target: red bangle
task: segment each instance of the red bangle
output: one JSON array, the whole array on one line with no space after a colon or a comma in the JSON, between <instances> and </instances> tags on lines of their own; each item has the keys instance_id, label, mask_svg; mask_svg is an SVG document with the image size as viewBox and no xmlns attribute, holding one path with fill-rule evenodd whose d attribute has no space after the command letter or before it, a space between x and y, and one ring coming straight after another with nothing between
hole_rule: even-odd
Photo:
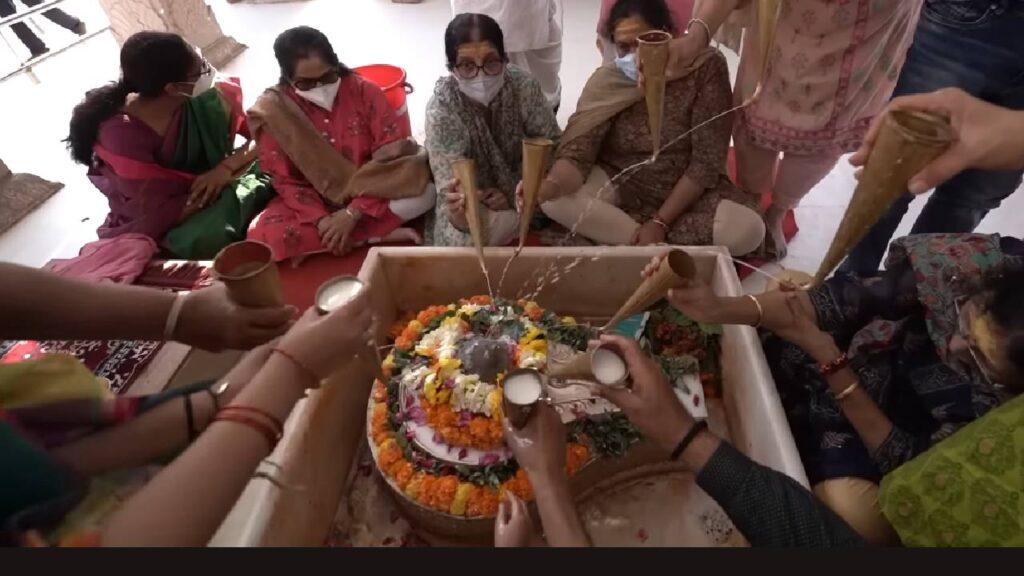
<instances>
[{"instance_id":1,"label":"red bangle","mask_svg":"<svg viewBox=\"0 0 1024 576\"><path fill-rule=\"evenodd\" d=\"M276 353L285 358L307 375L315 384L312 388L318 388L321 381L321 379L313 370L309 368L303 363L297 359L290 353L280 348L274 348L272 352Z\"/></svg>"},{"instance_id":2,"label":"red bangle","mask_svg":"<svg viewBox=\"0 0 1024 576\"><path fill-rule=\"evenodd\" d=\"M267 441L270 451L273 451L281 437L281 436L272 426L261 420L253 418L237 413L226 413L222 411L214 418L214 422L231 422L244 425L264 436Z\"/></svg>"},{"instance_id":3,"label":"red bangle","mask_svg":"<svg viewBox=\"0 0 1024 576\"><path fill-rule=\"evenodd\" d=\"M845 368L849 366L850 360L849 356L845 353L842 353L837 359L819 366L819 370L823 377L828 377L833 375Z\"/></svg>"},{"instance_id":4,"label":"red bangle","mask_svg":"<svg viewBox=\"0 0 1024 576\"><path fill-rule=\"evenodd\" d=\"M218 411L218 414L233 412L237 412L254 414L262 417L271 423L278 434L283 434L283 424L281 420L268 412L258 408L243 406L230 405Z\"/></svg>"}]
</instances>

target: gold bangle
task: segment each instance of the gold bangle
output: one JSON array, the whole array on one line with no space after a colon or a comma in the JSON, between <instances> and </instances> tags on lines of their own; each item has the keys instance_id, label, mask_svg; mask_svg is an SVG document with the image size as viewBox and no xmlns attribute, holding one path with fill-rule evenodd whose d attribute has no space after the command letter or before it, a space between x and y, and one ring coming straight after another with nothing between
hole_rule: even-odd
<instances>
[{"instance_id":1,"label":"gold bangle","mask_svg":"<svg viewBox=\"0 0 1024 576\"><path fill-rule=\"evenodd\" d=\"M850 396L853 392L857 390L860 386L859 382L855 382L839 393L835 395L834 398L836 402L840 402Z\"/></svg>"},{"instance_id":2,"label":"gold bangle","mask_svg":"<svg viewBox=\"0 0 1024 576\"><path fill-rule=\"evenodd\" d=\"M749 294L745 296L750 299L755 305L757 309L758 313L758 318L757 322L752 326L755 328L761 328L764 318L764 310L761 304L757 298L753 295Z\"/></svg>"}]
</instances>

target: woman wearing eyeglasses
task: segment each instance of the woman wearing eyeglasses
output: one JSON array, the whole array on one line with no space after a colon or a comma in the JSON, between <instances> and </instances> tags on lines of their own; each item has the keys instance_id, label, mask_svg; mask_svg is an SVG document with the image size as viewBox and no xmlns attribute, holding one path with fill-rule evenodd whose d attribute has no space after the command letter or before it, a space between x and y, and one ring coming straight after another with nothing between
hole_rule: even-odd
<instances>
[{"instance_id":1,"label":"woman wearing eyeglasses","mask_svg":"<svg viewBox=\"0 0 1024 576\"><path fill-rule=\"evenodd\" d=\"M379 87L359 77L342 63L324 33L306 26L286 30L275 40L274 51L282 73L279 84L268 89L248 112L251 130L258 143L260 165L271 177L277 195L251 226L248 237L269 244L277 260L299 258L312 253L327 252L340 256L361 245L389 241L421 241L416 232L401 225L427 212L436 202L425 155L402 124Z\"/></svg>"},{"instance_id":2,"label":"woman wearing eyeglasses","mask_svg":"<svg viewBox=\"0 0 1024 576\"><path fill-rule=\"evenodd\" d=\"M765 225L757 211L757 198L734 185L725 173L731 128L730 116L711 121L732 107L732 94L725 57L711 47L702 52L685 76L668 83L665 94L662 146L655 161L649 163L654 150L643 93L637 88L638 75L637 50L639 36L652 31L669 32L675 28L665 0L618 0L611 9L607 25L608 36L614 39L617 58L593 73L568 124L553 166L539 191L543 211L555 221L602 245L650 245L662 243L685 245L722 245L739 257L757 249L764 239ZM614 184L609 182L624 170L648 162Z\"/></svg>"},{"instance_id":3,"label":"woman wearing eyeglasses","mask_svg":"<svg viewBox=\"0 0 1024 576\"><path fill-rule=\"evenodd\" d=\"M437 83L426 113L426 146L434 176L440 191L434 225L427 228L432 244L446 246L471 246L463 193L450 167L455 160L470 159L476 161L477 179L483 204L487 206L488 244L498 246L507 245L517 238L519 217L514 209L514 195L517 184L521 179L522 145L523 138L546 138L557 141L561 133L553 111L536 80L525 72L509 65L502 30L492 18L479 14L459 14L449 25L445 34L445 47L450 75L442 77Z\"/></svg>"},{"instance_id":4,"label":"woman wearing eyeglasses","mask_svg":"<svg viewBox=\"0 0 1024 576\"><path fill-rule=\"evenodd\" d=\"M808 291L773 292L738 298L716 297L706 285L695 284L670 294L673 305L699 322L747 324L763 328L766 355L810 480L816 494L873 543L891 542L892 532L879 513L877 481L1024 389L1024 310L1018 302L1024 290L1024 243L1014 238L975 234L937 234L904 237L892 244L886 272L870 279L839 275Z\"/></svg>"},{"instance_id":5,"label":"woman wearing eyeglasses","mask_svg":"<svg viewBox=\"0 0 1024 576\"><path fill-rule=\"evenodd\" d=\"M271 195L265 178L252 164L256 154L248 144L235 150L236 135L247 136L241 89L236 80L214 81L215 71L196 49L176 34L142 31L129 38L121 49L121 79L89 92L73 112L67 144L74 160L89 167L89 178L108 199L111 211L97 233L102 240L134 232L152 238L177 257L191 259L210 259L227 244L244 238L246 226Z\"/></svg>"}]
</instances>

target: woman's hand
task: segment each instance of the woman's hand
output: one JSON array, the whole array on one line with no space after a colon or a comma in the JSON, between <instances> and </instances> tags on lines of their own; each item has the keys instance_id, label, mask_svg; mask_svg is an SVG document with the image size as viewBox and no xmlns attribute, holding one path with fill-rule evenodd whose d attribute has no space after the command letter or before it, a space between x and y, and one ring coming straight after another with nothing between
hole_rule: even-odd
<instances>
[{"instance_id":1,"label":"woman's hand","mask_svg":"<svg viewBox=\"0 0 1024 576\"><path fill-rule=\"evenodd\" d=\"M175 340L209 351L216 352L226 349L246 350L267 342L285 333L291 326L296 310L293 306L262 308L247 308L240 306L230 299L226 286L219 283L189 294L182 306L175 335Z\"/></svg>"},{"instance_id":2,"label":"woman's hand","mask_svg":"<svg viewBox=\"0 0 1024 576\"><path fill-rule=\"evenodd\" d=\"M445 195L446 209L449 220L456 229L464 232L468 232L469 228L468 220L466 214L466 201L465 196L461 191L459 181L456 179L451 182Z\"/></svg>"},{"instance_id":3,"label":"woman's hand","mask_svg":"<svg viewBox=\"0 0 1024 576\"><path fill-rule=\"evenodd\" d=\"M489 189L480 191L481 202L489 209L493 211L504 211L512 209L507 197L500 191L496 189Z\"/></svg>"},{"instance_id":4,"label":"woman's hand","mask_svg":"<svg viewBox=\"0 0 1024 576\"><path fill-rule=\"evenodd\" d=\"M819 328L813 308L809 309L801 299L802 292L775 292L764 295L766 302L762 305L765 309L765 320L764 327L783 339L801 348L813 356L823 353L827 356L835 356L829 351L834 350L834 340L830 335Z\"/></svg>"},{"instance_id":5,"label":"woman's hand","mask_svg":"<svg viewBox=\"0 0 1024 576\"><path fill-rule=\"evenodd\" d=\"M342 256L348 253L352 248L351 236L357 225L361 215L348 209L338 211L331 215L321 218L318 224L322 245L329 252L337 256Z\"/></svg>"},{"instance_id":6,"label":"woman's hand","mask_svg":"<svg viewBox=\"0 0 1024 576\"><path fill-rule=\"evenodd\" d=\"M321 380L327 378L364 348L371 339L372 315L369 304L369 290L364 290L345 305L322 317L313 306L307 310L294 326L282 339L278 347L311 371Z\"/></svg>"},{"instance_id":7,"label":"woman's hand","mask_svg":"<svg viewBox=\"0 0 1024 576\"><path fill-rule=\"evenodd\" d=\"M652 440L667 452L671 452L695 423L679 400L658 363L641 350L637 341L616 335L603 335L600 343L618 352L624 359L629 369L632 385L629 389L597 386L592 389L618 406L634 425L638 427L644 436Z\"/></svg>"},{"instance_id":8,"label":"woman's hand","mask_svg":"<svg viewBox=\"0 0 1024 576\"><path fill-rule=\"evenodd\" d=\"M892 100L885 111L875 117L861 147L849 160L853 166L864 166L868 160L887 112L894 110L917 110L935 113L949 118L956 140L950 149L933 161L910 180L908 188L912 194L921 194L945 182L965 169L1008 170L1024 167L1024 112L1011 110L988 103L972 96L958 88L946 88L935 92L899 97Z\"/></svg>"},{"instance_id":9,"label":"woman's hand","mask_svg":"<svg viewBox=\"0 0 1024 576\"><path fill-rule=\"evenodd\" d=\"M500 503L495 523L494 533L495 547L501 548L510 547L528 547L534 536L534 527L525 502L510 491L505 491L504 498Z\"/></svg>"},{"instance_id":10,"label":"woman's hand","mask_svg":"<svg viewBox=\"0 0 1024 576\"><path fill-rule=\"evenodd\" d=\"M515 429L506 418L505 423L505 434L506 440L518 463L527 473L535 487L551 478L564 478L566 474L566 429L555 409L544 402L539 402L523 429Z\"/></svg>"},{"instance_id":11,"label":"woman's hand","mask_svg":"<svg viewBox=\"0 0 1024 576\"><path fill-rule=\"evenodd\" d=\"M208 206L217 198L219 194L233 179L233 175L230 169L222 163L205 173L197 177L191 186L190 193L185 210L190 214L198 211Z\"/></svg>"},{"instance_id":12,"label":"woman's hand","mask_svg":"<svg viewBox=\"0 0 1024 576\"><path fill-rule=\"evenodd\" d=\"M667 234L665 229L652 220L650 220L637 229L633 236L632 245L637 246L643 246L656 245L665 243Z\"/></svg>"}]
</instances>

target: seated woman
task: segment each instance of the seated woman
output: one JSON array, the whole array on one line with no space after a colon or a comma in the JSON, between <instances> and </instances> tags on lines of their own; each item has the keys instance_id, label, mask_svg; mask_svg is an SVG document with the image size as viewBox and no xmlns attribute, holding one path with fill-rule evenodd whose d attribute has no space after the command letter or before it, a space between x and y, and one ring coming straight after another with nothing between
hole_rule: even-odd
<instances>
[{"instance_id":1,"label":"seated woman","mask_svg":"<svg viewBox=\"0 0 1024 576\"><path fill-rule=\"evenodd\" d=\"M868 280L839 275L808 291L772 292L755 297L721 298L703 284L673 291L670 300L677 308L698 321L755 325L775 334L765 339L765 351L809 478L816 494L872 541L885 542L892 533L878 513L876 484L883 476L1024 389L1024 316L1017 302L1024 287L1024 242L1010 238L969 234L907 236L892 245L886 272Z\"/></svg>"},{"instance_id":2,"label":"seated woman","mask_svg":"<svg viewBox=\"0 0 1024 576\"><path fill-rule=\"evenodd\" d=\"M241 90L236 83L222 82L214 86L215 71L202 57L198 50L173 33L141 32L130 37L121 48L121 80L89 92L73 112L67 143L74 160L89 167L89 178L108 199L111 211L97 233L102 240L129 233L140 233L150 237L179 258L210 259L225 245L244 238L245 228L270 197L265 179L252 164L256 153L247 147L233 151L236 134L247 135Z\"/></svg>"},{"instance_id":3,"label":"seated woman","mask_svg":"<svg viewBox=\"0 0 1024 576\"><path fill-rule=\"evenodd\" d=\"M248 238L268 243L278 261L324 251L340 255L359 245L384 241L420 241L416 232L400 226L428 211L435 201L426 158L402 125L380 89L343 66L326 36L311 27L297 27L280 34L273 47L282 73L279 85L269 88L249 112L251 130L257 140L261 167L271 176L277 195L251 225Z\"/></svg>"},{"instance_id":4,"label":"seated woman","mask_svg":"<svg viewBox=\"0 0 1024 576\"><path fill-rule=\"evenodd\" d=\"M488 16L477 14L459 14L449 25L445 34L445 47L450 74L439 80L427 109L425 142L435 180L443 193L437 203L434 225L428 229L432 244L444 246L472 246L465 214L465 200L451 169L452 162L462 159L475 159L481 199L487 210L488 245L505 246L517 238L519 218L513 207L515 187L522 177L522 140L526 138L545 138L557 141L560 131L553 111L545 99L537 81L521 70L508 66L503 34L498 24Z\"/></svg>"},{"instance_id":5,"label":"seated woman","mask_svg":"<svg viewBox=\"0 0 1024 576\"><path fill-rule=\"evenodd\" d=\"M539 192L543 211L553 220L602 245L648 245L666 242L681 245L722 245L738 257L756 250L764 240L764 222L755 210L758 198L737 188L724 173L731 134L731 119L727 116L699 128L690 135L660 151L656 161L635 171L613 186L608 180L628 168L651 158L654 151L645 101L637 86L636 38L651 30L673 30L670 14L663 0L619 0L612 9L608 22L609 35L614 36L619 56L614 66L603 66L591 76L565 132L553 166ZM662 142L667 145L692 129L731 108L732 98L725 56L709 48L698 57L688 75L666 85Z\"/></svg>"}]
</instances>

